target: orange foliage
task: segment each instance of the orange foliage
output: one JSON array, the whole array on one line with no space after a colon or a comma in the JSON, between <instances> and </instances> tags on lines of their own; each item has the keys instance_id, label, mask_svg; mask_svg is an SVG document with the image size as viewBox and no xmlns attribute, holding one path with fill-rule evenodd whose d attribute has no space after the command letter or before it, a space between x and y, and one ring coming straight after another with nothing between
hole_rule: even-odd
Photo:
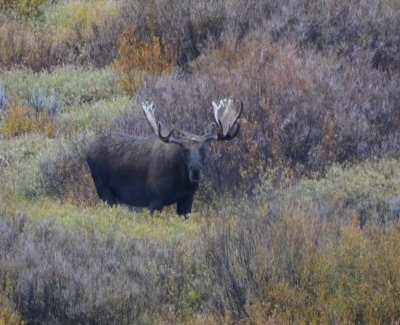
<instances>
[{"instance_id":1,"label":"orange foliage","mask_svg":"<svg viewBox=\"0 0 400 325\"><path fill-rule=\"evenodd\" d=\"M147 73L158 76L165 72L168 72L176 60L176 55L173 50L170 49L161 37L157 36L153 36L147 40L143 40L136 31L135 29L128 29L120 34L119 39L119 48L118 46L119 58L115 62L117 69L121 74L124 89L128 92L132 92L140 86L142 85L144 75Z\"/></svg>"},{"instance_id":2,"label":"orange foliage","mask_svg":"<svg viewBox=\"0 0 400 325\"><path fill-rule=\"evenodd\" d=\"M55 132L55 124L51 119L47 112L37 111L32 108L23 106L16 95L13 95L10 100L5 118L3 122L2 133L7 137L11 137L19 135L25 133L35 132L40 133L44 133L50 137L54 136Z\"/></svg>"}]
</instances>

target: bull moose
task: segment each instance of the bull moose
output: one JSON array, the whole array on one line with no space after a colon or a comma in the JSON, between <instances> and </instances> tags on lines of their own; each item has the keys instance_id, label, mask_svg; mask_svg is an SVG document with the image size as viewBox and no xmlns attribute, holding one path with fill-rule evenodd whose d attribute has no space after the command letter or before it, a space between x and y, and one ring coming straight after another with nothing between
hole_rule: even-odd
<instances>
[{"instance_id":1,"label":"bull moose","mask_svg":"<svg viewBox=\"0 0 400 325\"><path fill-rule=\"evenodd\" d=\"M213 124L212 132L200 136L173 128L164 135L162 131L162 124L155 119L154 112L154 103L143 102L143 109L148 121L154 130L155 135L144 137L137 137L124 134L110 134L99 137L89 146L86 157L97 192L100 198L111 205L119 203L140 207L147 207L152 214L155 210L161 211L165 206L177 203L177 214L186 217L191 212L193 197L199 185L202 175L206 144L213 140L220 141L232 140L238 134L240 127L239 118L243 110L243 103L238 104L231 99L223 99L218 103L212 102L215 120Z\"/></svg>"}]
</instances>

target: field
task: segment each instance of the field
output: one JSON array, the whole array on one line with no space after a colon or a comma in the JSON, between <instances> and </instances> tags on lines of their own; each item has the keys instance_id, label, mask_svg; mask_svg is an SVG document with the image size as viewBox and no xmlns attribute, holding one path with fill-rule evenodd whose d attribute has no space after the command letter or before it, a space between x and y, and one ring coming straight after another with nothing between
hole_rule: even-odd
<instances>
[{"instance_id":1,"label":"field","mask_svg":"<svg viewBox=\"0 0 400 325\"><path fill-rule=\"evenodd\" d=\"M0 325L50 324L400 324L400 24L400 3L393 0L218 0L206 1L184 0L0 0ZM230 97L243 101L244 108L239 136L231 141L209 144L204 181L196 194L193 210L187 221L176 214L174 205L152 215L145 209L107 205L98 198L85 159L86 146L97 136L111 131L143 136L153 133L141 110L141 102L154 101L157 115L164 124L200 134L213 118L211 101Z\"/></svg>"}]
</instances>

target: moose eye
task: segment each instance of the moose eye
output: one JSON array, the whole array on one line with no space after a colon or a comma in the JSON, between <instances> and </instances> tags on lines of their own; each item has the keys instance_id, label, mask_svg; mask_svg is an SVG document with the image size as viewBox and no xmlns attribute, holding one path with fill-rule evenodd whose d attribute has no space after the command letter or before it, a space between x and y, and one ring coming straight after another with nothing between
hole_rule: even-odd
<instances>
[{"instance_id":1,"label":"moose eye","mask_svg":"<svg viewBox=\"0 0 400 325\"><path fill-rule=\"evenodd\" d=\"M188 156L190 151L189 150L189 149L184 148L183 150L183 154L186 156Z\"/></svg>"}]
</instances>

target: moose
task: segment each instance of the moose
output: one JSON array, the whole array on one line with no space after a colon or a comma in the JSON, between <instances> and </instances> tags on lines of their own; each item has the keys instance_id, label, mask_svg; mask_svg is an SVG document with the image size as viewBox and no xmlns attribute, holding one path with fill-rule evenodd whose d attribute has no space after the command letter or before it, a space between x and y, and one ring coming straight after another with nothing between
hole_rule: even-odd
<instances>
[{"instance_id":1,"label":"moose","mask_svg":"<svg viewBox=\"0 0 400 325\"><path fill-rule=\"evenodd\" d=\"M203 166L205 158L205 146L211 141L224 141L231 140L236 137L240 129L239 119L243 109L243 102L239 106L237 102L231 99L223 99L218 102L212 102L215 121L212 125L212 131L201 136L173 128L164 134L161 122L157 121L154 114L154 103L143 102L143 111L155 134L147 137L137 137L125 134L109 134L99 137L88 147L86 159L99 197L110 205L122 203L130 206L147 207L152 215L155 210L161 211L163 207L177 203L176 213L185 217L191 212L194 194L198 188L202 175Z\"/></svg>"}]
</instances>

